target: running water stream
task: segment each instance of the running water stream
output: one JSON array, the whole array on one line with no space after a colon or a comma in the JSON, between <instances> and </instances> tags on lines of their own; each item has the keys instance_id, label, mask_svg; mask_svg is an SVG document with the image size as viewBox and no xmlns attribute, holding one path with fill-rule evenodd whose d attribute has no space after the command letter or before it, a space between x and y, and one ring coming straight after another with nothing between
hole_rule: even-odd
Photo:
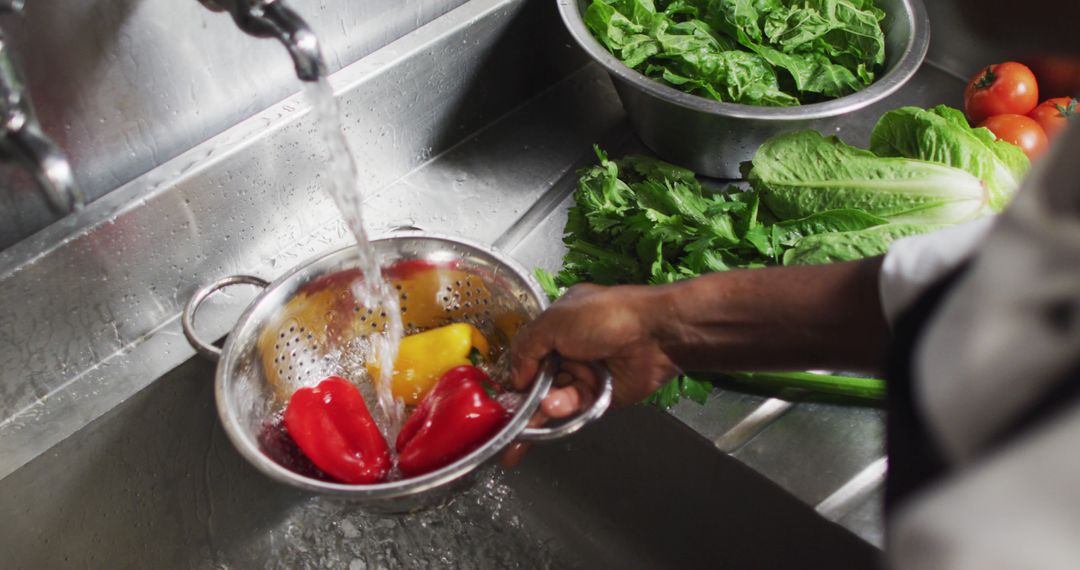
<instances>
[{"instance_id":1,"label":"running water stream","mask_svg":"<svg viewBox=\"0 0 1080 570\"><path fill-rule=\"evenodd\" d=\"M356 241L356 253L362 277L353 284L353 293L359 304L372 309L380 308L388 315L385 333L371 336L375 357L379 363L380 375L374 381L379 407L386 421L388 439L392 441L404 418L404 404L393 397L391 387L393 368L403 331L398 293L383 276L377 256L369 241L363 222L363 195L359 183L359 172L342 130L340 111L329 82L324 77L315 82L304 82L305 95L312 104L317 127L327 147L330 181L327 187Z\"/></svg>"}]
</instances>

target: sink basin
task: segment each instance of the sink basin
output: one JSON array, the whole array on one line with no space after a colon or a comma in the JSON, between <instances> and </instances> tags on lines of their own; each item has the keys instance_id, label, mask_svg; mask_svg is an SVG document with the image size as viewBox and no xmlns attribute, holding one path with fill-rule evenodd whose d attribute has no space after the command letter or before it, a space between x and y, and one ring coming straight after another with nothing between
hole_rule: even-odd
<instances>
[{"instance_id":1,"label":"sink basin","mask_svg":"<svg viewBox=\"0 0 1080 570\"><path fill-rule=\"evenodd\" d=\"M523 567L707 567L760 568L827 567L857 568L873 566L877 550L728 455L668 414L650 407L623 408L564 443L535 448L522 465L509 473L489 466L474 484L446 506L404 516L374 516L341 499L308 495L270 481L250 467L230 445L216 418L213 400L213 365L191 359L50 450L0 481L0 531L9 568L44 568L83 566L110 568L226 567L230 568Z\"/></svg>"}]
</instances>

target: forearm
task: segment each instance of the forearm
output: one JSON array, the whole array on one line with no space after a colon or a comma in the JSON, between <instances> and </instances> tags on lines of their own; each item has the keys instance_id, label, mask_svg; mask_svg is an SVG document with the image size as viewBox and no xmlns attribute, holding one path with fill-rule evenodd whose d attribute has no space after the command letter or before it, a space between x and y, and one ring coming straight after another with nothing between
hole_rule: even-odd
<instances>
[{"instance_id":1,"label":"forearm","mask_svg":"<svg viewBox=\"0 0 1080 570\"><path fill-rule=\"evenodd\" d=\"M658 342L666 354L684 370L787 370L820 368L873 371L879 365L889 334L879 298L878 285L881 257L862 261L818 266L782 267L711 274L693 280L655 288L647 295Z\"/></svg>"}]
</instances>

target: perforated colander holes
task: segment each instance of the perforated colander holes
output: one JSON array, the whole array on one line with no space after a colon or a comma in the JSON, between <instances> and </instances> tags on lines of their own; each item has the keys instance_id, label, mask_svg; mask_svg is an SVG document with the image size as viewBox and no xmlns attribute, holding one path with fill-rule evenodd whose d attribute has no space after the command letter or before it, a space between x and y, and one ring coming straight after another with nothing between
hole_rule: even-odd
<instances>
[{"instance_id":1,"label":"perforated colander holes","mask_svg":"<svg viewBox=\"0 0 1080 570\"><path fill-rule=\"evenodd\" d=\"M314 339L314 335L307 330L306 326L299 326L293 323L287 330L283 329L279 332L279 342L274 345L276 355L274 361L274 363L279 365L278 372L279 376L285 374L286 369L293 370L293 365L286 366L286 360L296 359L298 349L303 354L312 351L318 344L308 344L306 348L301 348L301 341L306 333L306 338L309 342ZM285 353L282 353L283 346L280 342L281 339L285 339L284 347ZM292 335L296 335L286 339L286 335ZM290 347L294 349L289 353Z\"/></svg>"},{"instance_id":2,"label":"perforated colander holes","mask_svg":"<svg viewBox=\"0 0 1080 570\"><path fill-rule=\"evenodd\" d=\"M317 353L318 343L311 343L303 352L306 354L308 359L306 365L304 360L299 361L299 365L304 367L302 372L302 376L306 377L310 375L311 371L310 366L314 365ZM310 333L308 337L309 342L314 338Z\"/></svg>"},{"instance_id":3,"label":"perforated colander holes","mask_svg":"<svg viewBox=\"0 0 1080 570\"><path fill-rule=\"evenodd\" d=\"M309 344L308 347L300 351L300 361L296 363L297 378L307 378L311 373L310 365L315 364L315 346ZM307 340L311 341L311 336L309 335ZM296 353L294 352L292 357L296 358Z\"/></svg>"}]
</instances>

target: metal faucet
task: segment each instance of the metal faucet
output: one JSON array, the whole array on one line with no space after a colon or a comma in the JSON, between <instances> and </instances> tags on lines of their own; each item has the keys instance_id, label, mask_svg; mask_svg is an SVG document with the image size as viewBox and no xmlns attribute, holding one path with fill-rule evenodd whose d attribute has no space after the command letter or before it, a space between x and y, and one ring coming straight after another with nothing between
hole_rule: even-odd
<instances>
[{"instance_id":1,"label":"metal faucet","mask_svg":"<svg viewBox=\"0 0 1080 570\"><path fill-rule=\"evenodd\" d=\"M214 11L228 11L241 30L255 37L270 37L279 39L287 49L293 59L297 75L303 81L315 81L326 75L326 69L317 38L304 20L281 0L198 0L205 6Z\"/></svg>"},{"instance_id":2,"label":"metal faucet","mask_svg":"<svg viewBox=\"0 0 1080 570\"><path fill-rule=\"evenodd\" d=\"M39 187L46 195L52 208L62 213L69 213L84 206L84 198L77 186L66 155L42 130L24 86L20 75L10 56L6 43L0 32L0 157L15 160L32 173ZM0 14L22 12L23 0L0 0Z\"/></svg>"}]
</instances>

